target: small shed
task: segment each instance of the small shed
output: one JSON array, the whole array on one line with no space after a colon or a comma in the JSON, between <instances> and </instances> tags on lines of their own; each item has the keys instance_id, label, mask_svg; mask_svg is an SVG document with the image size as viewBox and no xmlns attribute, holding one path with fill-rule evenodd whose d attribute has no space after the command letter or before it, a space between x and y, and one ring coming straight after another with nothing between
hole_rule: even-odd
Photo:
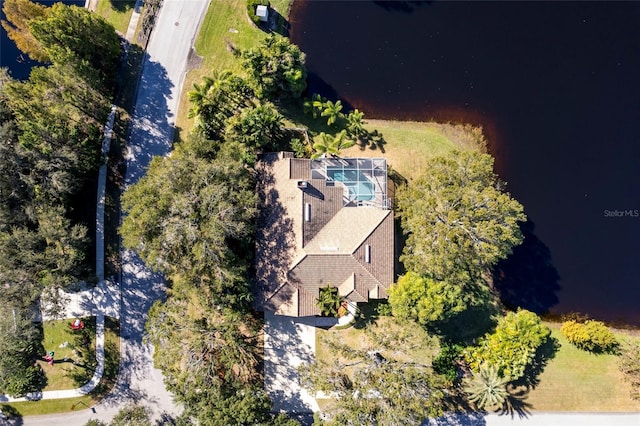
<instances>
[{"instance_id":1,"label":"small shed","mask_svg":"<svg viewBox=\"0 0 640 426\"><path fill-rule=\"evenodd\" d=\"M267 22L269 17L269 14L268 7L264 5L258 5L256 9L256 15L259 19L259 20L263 22Z\"/></svg>"}]
</instances>

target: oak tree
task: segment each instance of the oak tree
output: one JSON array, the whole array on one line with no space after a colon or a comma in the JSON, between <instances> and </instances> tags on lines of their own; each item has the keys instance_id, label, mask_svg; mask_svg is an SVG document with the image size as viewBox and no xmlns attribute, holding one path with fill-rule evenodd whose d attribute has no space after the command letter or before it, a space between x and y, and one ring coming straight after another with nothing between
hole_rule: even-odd
<instances>
[{"instance_id":1,"label":"oak tree","mask_svg":"<svg viewBox=\"0 0 640 426\"><path fill-rule=\"evenodd\" d=\"M526 219L522 205L504 191L504 185L493 171L493 157L477 152L454 152L451 156L435 158L427 163L424 173L417 179L397 190L397 204L401 217L403 230L407 237L406 243L401 259L407 269L442 281L471 281L480 279L496 262L507 257L514 246L520 244L523 238L518 223Z\"/></svg>"}]
</instances>

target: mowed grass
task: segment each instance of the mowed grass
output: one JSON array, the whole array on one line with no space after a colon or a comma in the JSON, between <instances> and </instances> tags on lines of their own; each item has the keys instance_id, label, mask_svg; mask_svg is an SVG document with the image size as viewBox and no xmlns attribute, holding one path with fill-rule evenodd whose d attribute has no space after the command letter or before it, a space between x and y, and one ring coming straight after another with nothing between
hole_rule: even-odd
<instances>
[{"instance_id":1,"label":"mowed grass","mask_svg":"<svg viewBox=\"0 0 640 426\"><path fill-rule=\"evenodd\" d=\"M135 0L99 0L97 6L96 13L104 18L113 25L118 33L123 36L126 34L133 11L135 3Z\"/></svg>"},{"instance_id":2,"label":"mowed grass","mask_svg":"<svg viewBox=\"0 0 640 426\"><path fill-rule=\"evenodd\" d=\"M61 413L85 409L94 405L107 393L112 389L116 382L119 365L119 353L120 349L119 330L119 324L118 320L107 317L105 320L105 370L101 382L91 394L74 398L57 399L10 403L0 403L0 410L6 415L12 417L17 417L58 413ZM56 351L56 359L58 359L58 351ZM54 364L56 369L60 364ZM89 373L93 376L93 370ZM78 386L71 386L72 389ZM93 354L95 358L95 348ZM46 344L45 347L49 350Z\"/></svg>"},{"instance_id":3,"label":"mowed grass","mask_svg":"<svg viewBox=\"0 0 640 426\"><path fill-rule=\"evenodd\" d=\"M630 386L624 379L617 366L617 356L605 354L597 355L578 349L566 340L560 331L560 324L554 323L545 323L552 329L552 336L556 338L561 345L558 351L539 377L540 382L538 386L529 393L526 401L534 411L624 412L640 411L640 402L630 399ZM618 339L639 339L619 332Z\"/></svg>"},{"instance_id":4,"label":"mowed grass","mask_svg":"<svg viewBox=\"0 0 640 426\"><path fill-rule=\"evenodd\" d=\"M47 377L47 384L44 391L55 390L72 389L80 386L85 383L78 383L79 379L86 377L86 369L95 365L95 317L81 319L86 327L82 330L73 331L70 327L71 319L43 322L43 329L44 335L43 344L46 354L54 350L54 365L50 365L43 359L37 361ZM88 377L92 376L93 372Z\"/></svg>"},{"instance_id":5,"label":"mowed grass","mask_svg":"<svg viewBox=\"0 0 640 426\"><path fill-rule=\"evenodd\" d=\"M189 102L187 93L193 88L193 84L201 81L203 76L210 75L215 71L229 70L244 77L244 71L241 65L241 60L232 53L233 49L246 49L256 46L268 35L252 23L247 14L246 1L242 0L218 0L211 2L198 34L195 44L196 53L203 58L201 66L188 72L183 84L176 124L179 128L189 130L193 127L193 120L188 119ZM271 0L271 7L277 10L282 16L286 17L292 0Z\"/></svg>"},{"instance_id":6,"label":"mowed grass","mask_svg":"<svg viewBox=\"0 0 640 426\"><path fill-rule=\"evenodd\" d=\"M445 156L456 150L473 150L486 151L486 144L481 128L467 125L457 125L444 123L426 122L397 121L370 119L365 118L366 127L370 132L377 130L386 142L381 148L377 147L372 148L368 147L362 148L357 145L342 152L343 157L384 157L392 168L409 181L413 180L425 171L427 161L438 156Z\"/></svg>"}]
</instances>

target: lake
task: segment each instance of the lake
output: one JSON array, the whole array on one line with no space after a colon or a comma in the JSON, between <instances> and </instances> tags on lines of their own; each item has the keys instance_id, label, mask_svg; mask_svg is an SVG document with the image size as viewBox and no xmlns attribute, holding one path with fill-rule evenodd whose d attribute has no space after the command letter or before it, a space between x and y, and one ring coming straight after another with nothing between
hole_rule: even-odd
<instances>
[{"instance_id":1,"label":"lake","mask_svg":"<svg viewBox=\"0 0 640 426\"><path fill-rule=\"evenodd\" d=\"M490 151L496 158L496 171L508 184L509 192L524 205L530 221L524 227L526 242L497 270L496 283L507 305L557 313L576 311L613 322L640 325L640 284L637 273L640 262L640 89L640 2L369 2L297 1L290 13L291 39L306 52L310 92L340 98L372 118L469 122L483 126L490 141Z\"/></svg>"},{"instance_id":2,"label":"lake","mask_svg":"<svg viewBox=\"0 0 640 426\"><path fill-rule=\"evenodd\" d=\"M8 38L5 29L0 26L0 67L7 67L12 77L16 79L25 80L28 78L30 71L33 66L39 65L39 63L30 60L28 56L19 51L14 42ZM68 4L73 4L79 6L84 6L85 2L77 0L64 0L63 3ZM0 19L5 20L5 16L1 9L5 1L0 1ZM48 1L44 0L36 2L49 6L55 3L55 1Z\"/></svg>"}]
</instances>

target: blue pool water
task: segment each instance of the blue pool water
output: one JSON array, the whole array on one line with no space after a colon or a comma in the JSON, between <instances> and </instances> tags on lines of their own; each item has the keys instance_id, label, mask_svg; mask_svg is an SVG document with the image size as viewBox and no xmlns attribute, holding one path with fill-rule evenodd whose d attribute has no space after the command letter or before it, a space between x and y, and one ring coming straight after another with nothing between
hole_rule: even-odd
<instances>
[{"instance_id":1,"label":"blue pool water","mask_svg":"<svg viewBox=\"0 0 640 426\"><path fill-rule=\"evenodd\" d=\"M332 169L327 167L327 176L335 181L343 183L349 192L349 199L359 201L369 201L374 199L375 193L375 186L365 175L354 170Z\"/></svg>"}]
</instances>

